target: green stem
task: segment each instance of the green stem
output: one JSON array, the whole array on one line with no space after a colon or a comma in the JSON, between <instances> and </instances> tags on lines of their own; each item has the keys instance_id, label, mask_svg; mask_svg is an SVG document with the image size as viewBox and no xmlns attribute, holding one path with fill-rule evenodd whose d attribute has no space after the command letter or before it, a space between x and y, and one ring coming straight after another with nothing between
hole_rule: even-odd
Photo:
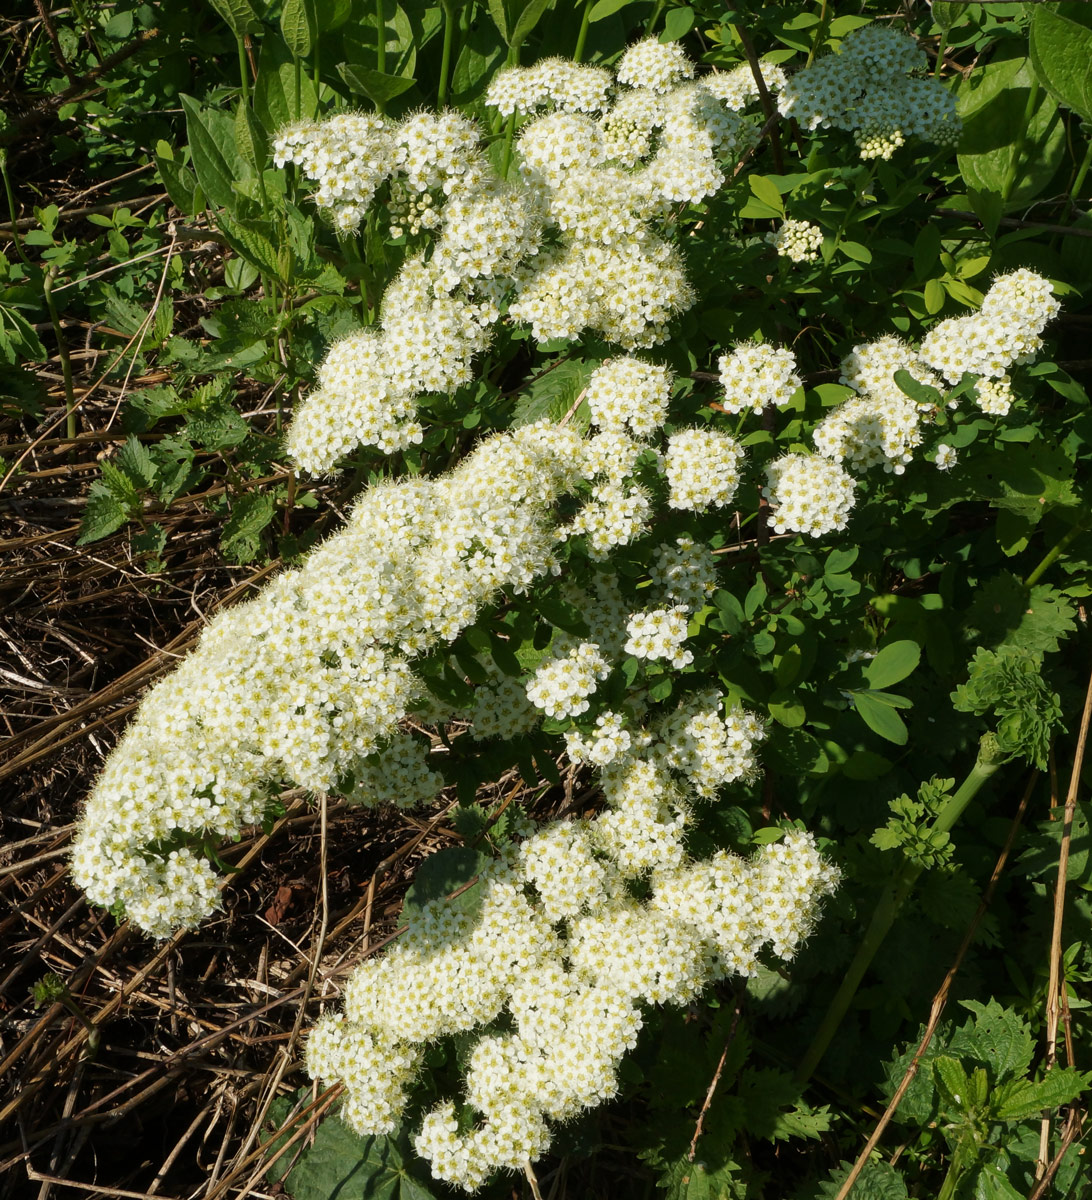
<instances>
[{"instance_id":1,"label":"green stem","mask_svg":"<svg viewBox=\"0 0 1092 1200\"><path fill-rule=\"evenodd\" d=\"M447 102L456 16L452 3L443 3L444 23L444 33L441 65L437 96L437 107L441 109L445 107Z\"/></svg>"},{"instance_id":2,"label":"green stem","mask_svg":"<svg viewBox=\"0 0 1092 1200\"><path fill-rule=\"evenodd\" d=\"M239 62L240 81L242 102L245 104L249 104L249 79L248 66L245 47L243 39L241 37L237 39L237 47Z\"/></svg>"},{"instance_id":3,"label":"green stem","mask_svg":"<svg viewBox=\"0 0 1092 1200\"><path fill-rule=\"evenodd\" d=\"M1086 526L1078 524L1074 526L1062 536L1059 540L1048 552L1024 581L1024 585L1029 588L1035 585L1046 571L1053 565L1072 541L1085 531Z\"/></svg>"},{"instance_id":4,"label":"green stem","mask_svg":"<svg viewBox=\"0 0 1092 1200\"><path fill-rule=\"evenodd\" d=\"M1069 192L1069 200L1075 204L1083 186L1092 162L1092 137L1090 137L1086 145L1085 153L1074 182Z\"/></svg>"},{"instance_id":5,"label":"green stem","mask_svg":"<svg viewBox=\"0 0 1092 1200\"><path fill-rule=\"evenodd\" d=\"M934 70L934 78L939 79L941 75L945 55L947 47L947 39L948 33L947 29L942 29L939 38L936 58Z\"/></svg>"},{"instance_id":6,"label":"green stem","mask_svg":"<svg viewBox=\"0 0 1092 1200\"><path fill-rule=\"evenodd\" d=\"M1001 192L1003 204L1007 204L1015 186L1027 138L1027 131L1039 101L1040 86L1037 80L1033 80L1028 90L1028 95L1023 118L1017 129L1010 162L1005 175Z\"/></svg>"},{"instance_id":7,"label":"green stem","mask_svg":"<svg viewBox=\"0 0 1092 1200\"><path fill-rule=\"evenodd\" d=\"M656 0L656 4L654 9L645 26L644 34L646 38L651 36L653 30L658 22L664 7L664 0Z\"/></svg>"},{"instance_id":8,"label":"green stem","mask_svg":"<svg viewBox=\"0 0 1092 1200\"><path fill-rule=\"evenodd\" d=\"M296 118L302 120L303 116L302 109L302 85L303 67L302 60L297 54L293 53L294 99L295 103L294 108Z\"/></svg>"},{"instance_id":9,"label":"green stem","mask_svg":"<svg viewBox=\"0 0 1092 1200\"><path fill-rule=\"evenodd\" d=\"M505 128L505 137L502 164L500 174L502 179L507 179L510 167L516 115L514 112L508 116Z\"/></svg>"},{"instance_id":10,"label":"green stem","mask_svg":"<svg viewBox=\"0 0 1092 1200\"><path fill-rule=\"evenodd\" d=\"M74 438L76 434L75 400L71 362L66 341L65 341L58 311L52 293L57 270L56 264L50 266L43 281L43 292L58 345L58 349L61 360L64 386L66 397L66 433L69 438Z\"/></svg>"},{"instance_id":11,"label":"green stem","mask_svg":"<svg viewBox=\"0 0 1092 1200\"><path fill-rule=\"evenodd\" d=\"M829 0L822 0L819 23L816 28L816 34L809 51L805 67L810 67L822 45L825 41L828 33L830 20Z\"/></svg>"},{"instance_id":12,"label":"green stem","mask_svg":"<svg viewBox=\"0 0 1092 1200\"><path fill-rule=\"evenodd\" d=\"M577 63L581 62L583 57L590 23L590 14L594 4L594 0L585 0L581 24L572 60Z\"/></svg>"},{"instance_id":13,"label":"green stem","mask_svg":"<svg viewBox=\"0 0 1092 1200\"><path fill-rule=\"evenodd\" d=\"M0 174L2 174L7 200L13 243L18 256L28 270L32 273L35 269L25 252L19 232L17 217L17 208L10 178L7 168L7 147L0 147Z\"/></svg>"},{"instance_id":14,"label":"green stem","mask_svg":"<svg viewBox=\"0 0 1092 1200\"><path fill-rule=\"evenodd\" d=\"M870 923L853 959L796 1073L797 1080L803 1084L809 1079L822 1059L847 1012L863 978L924 868L920 863L904 861L879 898ZM946 832L954 825L970 801L1001 765L1002 758L992 734L986 734L982 738L976 763L960 786L933 823L932 832Z\"/></svg>"},{"instance_id":15,"label":"green stem","mask_svg":"<svg viewBox=\"0 0 1092 1200\"><path fill-rule=\"evenodd\" d=\"M384 8L384 0L376 0L377 42L377 68L380 73L385 73L386 53L386 38Z\"/></svg>"}]
</instances>

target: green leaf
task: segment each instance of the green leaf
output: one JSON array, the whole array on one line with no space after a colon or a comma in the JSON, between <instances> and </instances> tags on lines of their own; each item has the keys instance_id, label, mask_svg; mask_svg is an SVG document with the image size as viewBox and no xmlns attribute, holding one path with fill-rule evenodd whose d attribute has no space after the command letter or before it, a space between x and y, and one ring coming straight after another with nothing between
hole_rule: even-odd
<instances>
[{"instance_id":1,"label":"green leaf","mask_svg":"<svg viewBox=\"0 0 1092 1200\"><path fill-rule=\"evenodd\" d=\"M622 10L635 0L597 0L590 12L589 21L592 23L600 21Z\"/></svg>"},{"instance_id":2,"label":"green leaf","mask_svg":"<svg viewBox=\"0 0 1092 1200\"><path fill-rule=\"evenodd\" d=\"M528 0L514 23L508 44L512 48L521 46L546 11L551 8L554 0ZM514 9L519 6L513 5Z\"/></svg>"},{"instance_id":3,"label":"green leaf","mask_svg":"<svg viewBox=\"0 0 1092 1200\"><path fill-rule=\"evenodd\" d=\"M1018 646L1034 654L1053 653L1076 628L1076 611L1073 602L1049 585L1038 585L1029 590L1018 577L1009 572L1000 572L979 588L964 620L964 636L976 645L994 648L1000 645Z\"/></svg>"},{"instance_id":4,"label":"green leaf","mask_svg":"<svg viewBox=\"0 0 1092 1200\"><path fill-rule=\"evenodd\" d=\"M850 1200L907 1200L909 1194L902 1176L896 1168L884 1160L874 1158L866 1162L850 1193ZM843 1161L838 1169L832 1172L829 1180L820 1184L820 1200L831 1200L838 1195L851 1169L851 1164Z\"/></svg>"},{"instance_id":5,"label":"green leaf","mask_svg":"<svg viewBox=\"0 0 1092 1200\"><path fill-rule=\"evenodd\" d=\"M412 1175L397 1141L391 1137L357 1135L338 1117L329 1117L319 1125L313 1142L285 1180L287 1192L295 1200L401 1200L434 1200L434 1193Z\"/></svg>"},{"instance_id":6,"label":"green leaf","mask_svg":"<svg viewBox=\"0 0 1092 1200\"><path fill-rule=\"evenodd\" d=\"M1034 1045L1029 1026L1019 1015L991 998L986 1004L976 1001L962 1001L962 1006L974 1014L974 1018L954 1033L948 1047L951 1053L990 1067L998 1083L1010 1078L1024 1076L1034 1057Z\"/></svg>"},{"instance_id":7,"label":"green leaf","mask_svg":"<svg viewBox=\"0 0 1092 1200\"><path fill-rule=\"evenodd\" d=\"M585 637L589 635L589 627L579 609L573 605L554 597L544 595L535 597L534 604L541 616L553 625L574 636Z\"/></svg>"},{"instance_id":8,"label":"green leaf","mask_svg":"<svg viewBox=\"0 0 1092 1200\"><path fill-rule=\"evenodd\" d=\"M247 34L261 31L261 23L255 10L249 0L208 0L212 6L229 26L238 39Z\"/></svg>"},{"instance_id":9,"label":"green leaf","mask_svg":"<svg viewBox=\"0 0 1092 1200\"><path fill-rule=\"evenodd\" d=\"M904 723L895 710L888 704L884 703L868 692L855 692L852 698L854 706L866 725L881 737L897 745L905 745L908 739L908 732Z\"/></svg>"},{"instance_id":10,"label":"green leaf","mask_svg":"<svg viewBox=\"0 0 1092 1200\"><path fill-rule=\"evenodd\" d=\"M280 21L281 32L288 47L294 56L304 58L310 55L318 37L317 18L315 7L315 0L285 0Z\"/></svg>"},{"instance_id":11,"label":"green leaf","mask_svg":"<svg viewBox=\"0 0 1092 1200\"><path fill-rule=\"evenodd\" d=\"M1039 1117L1045 1110L1053 1110L1076 1099L1085 1091L1092 1079L1092 1074L1086 1074L1071 1068L1060 1068L1054 1067L1040 1082L1032 1082L1026 1079L1016 1080L999 1090L995 1101L994 1112L997 1118L1004 1121L1026 1120Z\"/></svg>"},{"instance_id":12,"label":"green leaf","mask_svg":"<svg viewBox=\"0 0 1092 1200\"><path fill-rule=\"evenodd\" d=\"M312 117L318 110L318 97L308 71L301 72L299 79L300 87L298 104L296 89L296 72L290 52L283 39L276 32L267 32L263 38L258 70L253 89L253 103L255 114L267 131L274 132L299 119Z\"/></svg>"},{"instance_id":13,"label":"green leaf","mask_svg":"<svg viewBox=\"0 0 1092 1200\"><path fill-rule=\"evenodd\" d=\"M154 157L159 176L171 202L180 212L187 216L194 216L203 205L203 201L200 196L196 176L190 168L170 157L166 157L157 153Z\"/></svg>"},{"instance_id":14,"label":"green leaf","mask_svg":"<svg viewBox=\"0 0 1092 1200\"><path fill-rule=\"evenodd\" d=\"M235 499L231 514L222 532L220 546L225 556L234 562L243 563L251 561L258 554L261 544L260 535L271 522L274 514L274 499L267 493L249 492Z\"/></svg>"},{"instance_id":15,"label":"green leaf","mask_svg":"<svg viewBox=\"0 0 1092 1200\"><path fill-rule=\"evenodd\" d=\"M1039 4L1034 6L1030 32L1030 54L1035 73L1054 99L1072 109L1087 121L1092 121L1092 31L1053 10L1052 6Z\"/></svg>"},{"instance_id":16,"label":"green leaf","mask_svg":"<svg viewBox=\"0 0 1092 1200\"><path fill-rule=\"evenodd\" d=\"M435 901L443 901L461 888L459 895L445 901L453 908L473 917L480 908L482 901L482 890L478 881L467 887L492 861L488 856L470 847L460 846L445 848L428 857L418 868L403 904L403 920L415 929L424 918L423 911L426 905Z\"/></svg>"},{"instance_id":17,"label":"green leaf","mask_svg":"<svg viewBox=\"0 0 1092 1200\"><path fill-rule=\"evenodd\" d=\"M858 780L870 780L879 778L888 773L893 767L893 763L884 756L871 751L863 750L857 750L848 758L843 767L843 772L847 778Z\"/></svg>"},{"instance_id":18,"label":"green leaf","mask_svg":"<svg viewBox=\"0 0 1092 1200\"><path fill-rule=\"evenodd\" d=\"M1027 60L1019 60L1016 71L1011 71L1011 62L990 64L978 70L989 71L994 66L1005 82L985 104L969 113L964 112L964 128L959 145L958 164L961 175L970 189L1002 195L1012 172L1015 181L1007 201L1009 207L1022 205L1038 196L1051 181L1065 152L1065 128L1054 99L1042 89L1027 118L1035 78ZM976 103L982 93L971 94Z\"/></svg>"},{"instance_id":19,"label":"green leaf","mask_svg":"<svg viewBox=\"0 0 1092 1200\"><path fill-rule=\"evenodd\" d=\"M921 646L910 640L900 640L887 645L864 667L864 674L871 688L875 690L885 689L907 677L917 668L921 657Z\"/></svg>"},{"instance_id":20,"label":"green leaf","mask_svg":"<svg viewBox=\"0 0 1092 1200\"><path fill-rule=\"evenodd\" d=\"M660 42L665 43L677 41L683 37L693 28L696 18L694 10L688 6L680 6L669 9L664 22L664 29L659 38Z\"/></svg>"},{"instance_id":21,"label":"green leaf","mask_svg":"<svg viewBox=\"0 0 1092 1200\"><path fill-rule=\"evenodd\" d=\"M752 174L748 176L748 185L756 198L773 211L783 216L785 211L780 191L771 179L762 175Z\"/></svg>"},{"instance_id":22,"label":"green leaf","mask_svg":"<svg viewBox=\"0 0 1092 1200\"><path fill-rule=\"evenodd\" d=\"M207 199L222 208L233 211L236 205L236 196L231 183L242 176L241 163L235 145L234 121L226 114L202 110L198 102L192 97L183 94L179 96L185 113L188 138L197 179Z\"/></svg>"},{"instance_id":23,"label":"green leaf","mask_svg":"<svg viewBox=\"0 0 1092 1200\"><path fill-rule=\"evenodd\" d=\"M239 157L244 160L255 174L263 170L268 159L269 149L268 139L264 129L250 108L241 101L237 105L234 122L235 145Z\"/></svg>"},{"instance_id":24,"label":"green leaf","mask_svg":"<svg viewBox=\"0 0 1092 1200\"><path fill-rule=\"evenodd\" d=\"M850 240L843 240L838 243L838 248L851 259L866 264L871 263L872 259L872 253L867 247L858 242Z\"/></svg>"},{"instance_id":25,"label":"green leaf","mask_svg":"<svg viewBox=\"0 0 1092 1200\"><path fill-rule=\"evenodd\" d=\"M933 1062L934 1075L944 1100L949 1107L961 1112L967 1111L973 1106L976 1090L974 1082L958 1059L947 1055L940 1055Z\"/></svg>"},{"instance_id":26,"label":"green leaf","mask_svg":"<svg viewBox=\"0 0 1092 1200\"><path fill-rule=\"evenodd\" d=\"M129 519L129 507L119 500L102 481L95 480L90 487L77 541L77 546L100 540L122 527Z\"/></svg>"},{"instance_id":27,"label":"green leaf","mask_svg":"<svg viewBox=\"0 0 1092 1200\"><path fill-rule=\"evenodd\" d=\"M383 104L413 87L415 83L414 79L356 66L350 63L342 62L337 65L338 72L351 90L358 94L366 95L377 104Z\"/></svg>"},{"instance_id":28,"label":"green leaf","mask_svg":"<svg viewBox=\"0 0 1092 1200\"><path fill-rule=\"evenodd\" d=\"M960 2L950 2L950 0L934 0L930 7L933 19L937 26L942 30L947 31L962 20L967 13L969 6L966 0L960 0Z\"/></svg>"},{"instance_id":29,"label":"green leaf","mask_svg":"<svg viewBox=\"0 0 1092 1200\"><path fill-rule=\"evenodd\" d=\"M903 393L920 404L939 406L942 402L942 396L936 388L922 383L916 379L910 372L903 369L894 371L893 380Z\"/></svg>"},{"instance_id":30,"label":"green leaf","mask_svg":"<svg viewBox=\"0 0 1092 1200\"><path fill-rule=\"evenodd\" d=\"M145 487L152 487L156 480L156 465L148 449L134 436L130 436L117 454L116 465L132 479Z\"/></svg>"}]
</instances>

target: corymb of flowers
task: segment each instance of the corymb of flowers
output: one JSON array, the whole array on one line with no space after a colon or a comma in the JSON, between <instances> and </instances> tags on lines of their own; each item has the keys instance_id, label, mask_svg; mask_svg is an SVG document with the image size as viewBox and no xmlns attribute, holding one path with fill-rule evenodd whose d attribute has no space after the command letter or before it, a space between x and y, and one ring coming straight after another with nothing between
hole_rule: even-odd
<instances>
[{"instance_id":1,"label":"corymb of flowers","mask_svg":"<svg viewBox=\"0 0 1092 1200\"><path fill-rule=\"evenodd\" d=\"M423 806L446 787L439 733L493 743L536 731L574 764L596 773L604 805L597 815L535 826L527 819L479 875L477 908L425 904L392 948L361 963L346 985L343 1012L323 1017L306 1042L312 1076L345 1088L344 1120L361 1133L388 1133L399 1119L430 1042L478 1033L468 1054L464 1096L441 1101L422 1118L414 1143L438 1177L475 1190L498 1168L517 1168L547 1152L553 1126L611 1097L649 1005L686 1003L716 980L755 972L760 952L791 959L838 879L810 834L795 829L746 858L724 851L696 860L686 839L699 807L755 777L766 731L762 717L709 683L700 611L725 581L708 530L761 503L775 534L823 537L848 526L862 477L877 468L897 478L918 453L952 467L930 442L930 426L947 407L969 402L1000 419L1017 397L1010 369L1032 360L1057 306L1047 282L1026 269L996 279L978 313L935 324L919 347L892 335L846 349L841 382L855 394L814 428L811 445L753 464L737 436L742 423L791 404L802 383L792 351L759 337L722 355L713 407L654 352L695 298L678 245L686 206L703 204L723 186L762 120L746 113L759 94L751 69L701 75L679 47L646 40L628 48L614 72L555 59L499 72L486 95L499 114L520 121L510 179L493 169L475 123L452 111L401 119L345 114L281 130L275 155L314 183L314 201L340 231L353 232L382 196L395 238L407 233L414 247L383 297L376 322L332 346L288 433L288 451L301 470L327 473L362 445L392 454L422 440L418 399L469 383L503 316L542 342L590 335L618 349L589 363L580 410L490 434L444 475L406 475L365 489L338 533L250 600L211 620L194 651L148 694L90 794L75 843L71 873L90 898L158 939L197 925L220 905L214 847L268 816L284 788L337 793L363 805ZM765 65L764 84L803 125L833 124L854 131L863 154L882 154L904 137L949 138L955 123L940 85L913 77L920 56L907 35L863 29L836 55L791 78ZM579 617L529 649L507 617L533 608L542 593ZM438 662L472 698L457 709L429 692ZM798 228L769 254L806 260L819 245ZM479 669L471 681L449 649L472 626ZM936 401L912 400L894 381L904 370ZM455 1104L480 1114L468 1129Z\"/></svg>"}]
</instances>

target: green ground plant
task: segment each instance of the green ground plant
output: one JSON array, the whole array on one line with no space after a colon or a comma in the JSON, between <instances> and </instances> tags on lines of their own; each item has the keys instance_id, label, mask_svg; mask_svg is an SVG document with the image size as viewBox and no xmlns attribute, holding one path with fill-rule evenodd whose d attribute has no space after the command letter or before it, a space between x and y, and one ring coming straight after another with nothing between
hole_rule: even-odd
<instances>
[{"instance_id":1,"label":"green ground plant","mask_svg":"<svg viewBox=\"0 0 1092 1200\"><path fill-rule=\"evenodd\" d=\"M895 17L872 6L625 2L209 0L195 19L137 4L73 6L19 67L26 85L64 102L5 115L0 135L11 250L0 266L0 391L9 440L82 435L70 331L82 321L116 391L120 434L86 490L78 543L124 537L153 587L166 584L182 533L165 515L191 497L214 523L221 562L285 566L263 592L217 617L185 662L150 692L86 800L70 869L94 905L160 939L221 909L225 848L255 827L276 828L288 793L360 806L441 812L452 841L417 868L387 950L365 955L252 1126L257 1169L296 1200L510 1193L879 1200L1084 1196L1090 1182L1080 1130L1089 1083L1092 881L1083 754L1088 721L1092 415L1087 389L1092 22L1084 4L906 4ZM34 119L59 121L54 162L77 157L90 180L141 172L162 192L74 217L20 183L18 149ZM123 54L89 98L72 79ZM2 474L17 496L27 451L13 449ZM75 1002L61 978L41 995ZM520 799L497 803L502 778Z\"/></svg>"}]
</instances>

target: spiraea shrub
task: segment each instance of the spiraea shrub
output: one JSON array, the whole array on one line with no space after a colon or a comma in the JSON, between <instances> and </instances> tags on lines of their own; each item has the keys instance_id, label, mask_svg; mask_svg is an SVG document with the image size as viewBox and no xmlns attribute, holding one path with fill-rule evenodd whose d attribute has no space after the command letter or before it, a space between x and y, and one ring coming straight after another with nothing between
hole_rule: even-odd
<instances>
[{"instance_id":1,"label":"spiraea shrub","mask_svg":"<svg viewBox=\"0 0 1092 1200\"><path fill-rule=\"evenodd\" d=\"M1080 302L1057 261L1002 231L1012 184L960 181L963 96L912 29L821 13L804 52L776 20L671 7L665 36L600 37L592 64L551 53L529 4L521 30L493 13L510 52L461 105L451 105L449 38L461 37L456 6L444 6L438 104L397 102L374 72L375 105L345 105L330 87L270 134L270 160L257 166L266 193L315 214L314 233L360 285L356 326L331 339L288 421L283 445L301 480L342 472L369 476L338 531L206 628L196 649L147 696L88 797L70 868L89 899L158 939L197 925L222 903L217 846L275 815L286 788L411 809L454 798L476 849L457 852L450 899L407 904L405 932L361 963L306 1040L306 1072L344 1091L339 1118L364 1139L391 1138L425 1162L424 1175L474 1192L540 1161L592 1110L648 1090L650 1046L676 1036L694 1053L727 997L754 997L753 1033L727 1044L726 1103L695 1166L697 1091L636 1147L672 1196L695 1196L687 1168L736 1197L768 1177L745 1144L828 1134L837 1115L803 1088L838 1030L872 1055L857 1086L876 1086L899 1022L852 1010L863 973L928 883L931 920L950 932L938 894L977 899L982 854L959 855L952 826L1008 762L1039 761L1064 718L1052 651L1077 636L1090 544L1080 463L1089 436L1087 398L1050 352L1063 302ZM586 799L547 821L511 810L490 830L477 790L513 766L534 786L579 777ZM1016 1188L1028 1163L983 1138L948 1162L924 1139L914 1169L952 1189L997 1175ZM796 1163L776 1194L819 1195L839 1159ZM779 1052L762 1057L764 1003L770 1020L798 1014ZM942 1071L936 1086L958 1121L974 1122ZM1047 1075L1066 1104L1082 1084L1060 1066ZM577 58L604 13L587 4ZM793 997L788 1011L768 1001L778 978ZM1031 669L1001 675L1014 653Z\"/></svg>"}]
</instances>

